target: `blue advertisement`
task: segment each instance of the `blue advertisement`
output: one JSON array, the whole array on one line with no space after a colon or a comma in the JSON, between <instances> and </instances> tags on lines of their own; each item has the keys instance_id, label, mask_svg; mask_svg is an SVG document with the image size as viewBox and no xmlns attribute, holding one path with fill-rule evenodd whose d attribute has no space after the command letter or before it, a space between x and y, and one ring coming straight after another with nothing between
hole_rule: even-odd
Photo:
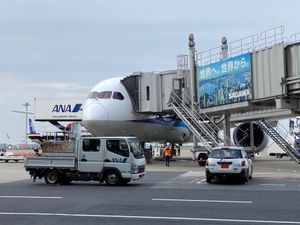
<instances>
[{"instance_id":1,"label":"blue advertisement","mask_svg":"<svg viewBox=\"0 0 300 225\"><path fill-rule=\"evenodd\" d=\"M246 53L235 57L230 58L214 63L200 67L197 67L198 93L201 108L205 108L250 100L252 99L252 85L251 62L251 57L250 53Z\"/></svg>"}]
</instances>

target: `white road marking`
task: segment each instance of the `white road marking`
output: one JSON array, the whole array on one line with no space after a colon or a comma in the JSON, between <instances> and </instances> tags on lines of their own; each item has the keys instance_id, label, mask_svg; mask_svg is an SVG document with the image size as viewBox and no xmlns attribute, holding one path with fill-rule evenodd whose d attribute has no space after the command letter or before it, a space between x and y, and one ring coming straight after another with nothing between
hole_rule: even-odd
<instances>
[{"instance_id":1,"label":"white road marking","mask_svg":"<svg viewBox=\"0 0 300 225\"><path fill-rule=\"evenodd\" d=\"M61 199L64 197L49 196L0 196L0 198L8 198L23 199Z\"/></svg>"},{"instance_id":2,"label":"white road marking","mask_svg":"<svg viewBox=\"0 0 300 225\"><path fill-rule=\"evenodd\" d=\"M258 185L265 186L278 186L283 187L287 185L284 184L260 184Z\"/></svg>"},{"instance_id":3,"label":"white road marking","mask_svg":"<svg viewBox=\"0 0 300 225\"><path fill-rule=\"evenodd\" d=\"M190 182L190 183L194 183L199 180L198 178L196 179L195 179L191 181ZM197 183L198 183L199 182L197 182Z\"/></svg>"},{"instance_id":4,"label":"white road marking","mask_svg":"<svg viewBox=\"0 0 300 225\"><path fill-rule=\"evenodd\" d=\"M205 179L200 180L202 181L197 182L197 184L201 184L201 183L206 181L206 177Z\"/></svg>"},{"instance_id":5,"label":"white road marking","mask_svg":"<svg viewBox=\"0 0 300 225\"><path fill-rule=\"evenodd\" d=\"M177 220L182 221L207 221L224 222L229 223L227 222L238 223L252 223L273 224L300 224L300 221L290 221L268 220L251 220L239 219L211 218L206 218L184 217L169 217L163 216L165 217L155 216L135 216L117 215L85 214L78 214L56 213L30 213L10 212L0 212L0 216L3 215L7 216L11 215L26 216L51 216L72 217L80 217L101 218L114 218L135 219L139 219L160 220L166 220L173 221Z\"/></svg>"},{"instance_id":6,"label":"white road marking","mask_svg":"<svg viewBox=\"0 0 300 225\"><path fill-rule=\"evenodd\" d=\"M154 201L168 201L177 202L175 201L180 202L199 202L216 203L231 203L246 204L250 204L254 202L250 201L233 201L229 200L231 201L223 200L204 200L188 199L159 199L155 198L151 200Z\"/></svg>"}]
</instances>

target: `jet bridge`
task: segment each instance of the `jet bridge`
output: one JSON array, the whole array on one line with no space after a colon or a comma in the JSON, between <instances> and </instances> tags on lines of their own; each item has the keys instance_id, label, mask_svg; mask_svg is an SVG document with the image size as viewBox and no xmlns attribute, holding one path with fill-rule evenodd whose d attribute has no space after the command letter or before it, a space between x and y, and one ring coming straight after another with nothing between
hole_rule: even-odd
<instances>
[{"instance_id":1,"label":"jet bridge","mask_svg":"<svg viewBox=\"0 0 300 225\"><path fill-rule=\"evenodd\" d=\"M253 132L253 125L259 129L258 125L248 121L267 119L278 119L296 116L300 111L300 34L295 34L286 39L283 26L279 26L263 32L256 34L228 43L226 38L222 38L222 46L202 52L196 51L194 42L190 35L190 70L188 66L188 60L187 55L178 60L178 66L177 70L163 72L135 73L123 79L122 82L131 96L135 112L161 114L174 113L183 120L190 123L190 129L196 136L203 133L207 129L199 129L202 125L197 124L201 113L203 118L219 118L224 120L225 128L225 136L229 137L230 122L243 122L253 124L246 126L248 130L236 135L243 137L243 142L248 143L253 149L255 142L253 136L257 135L262 136L261 132ZM170 103L171 92L177 104ZM182 109L192 108L190 112ZM209 123L213 123L213 119L208 119ZM251 140L244 140L248 135ZM266 139L260 137L261 142Z\"/></svg>"},{"instance_id":2,"label":"jet bridge","mask_svg":"<svg viewBox=\"0 0 300 225\"><path fill-rule=\"evenodd\" d=\"M183 67L176 70L173 70L161 72L135 72L121 80L121 81L127 90L130 96L133 106L134 110L139 113L163 114L172 113L172 109L169 104L169 100L171 91L176 92L180 97L183 92L188 92L186 81L189 80L189 70ZM180 56L186 59L187 61L187 56Z\"/></svg>"},{"instance_id":3,"label":"jet bridge","mask_svg":"<svg viewBox=\"0 0 300 225\"><path fill-rule=\"evenodd\" d=\"M211 49L197 54L197 82L199 83L197 93L200 106L207 115L221 115L228 110L233 118L237 116L240 118L241 114L245 114L249 119L251 112L254 117L264 114L263 118L270 117L288 117L298 113L300 109L300 35L295 34L287 38L284 35L284 28L281 26L226 44L228 45L227 57L221 59L220 52L220 48ZM265 115L266 110L269 110L268 115Z\"/></svg>"}]
</instances>

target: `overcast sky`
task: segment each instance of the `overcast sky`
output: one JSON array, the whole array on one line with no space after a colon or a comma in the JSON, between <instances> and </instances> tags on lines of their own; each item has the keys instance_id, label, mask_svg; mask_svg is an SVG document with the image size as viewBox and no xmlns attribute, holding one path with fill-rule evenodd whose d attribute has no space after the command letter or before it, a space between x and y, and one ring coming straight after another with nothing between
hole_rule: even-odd
<instances>
[{"instance_id":1,"label":"overcast sky","mask_svg":"<svg viewBox=\"0 0 300 225\"><path fill-rule=\"evenodd\" d=\"M287 37L300 31L299 18L300 1L253 0L249 1L231 0L224 1L208 0L153 0L149 1L137 0L19 0L0 0L0 114L0 142L21 143L25 137L25 115L11 112L11 110L25 110L24 103L29 102L32 106L34 97L39 98L57 98L86 96L91 88L99 81L111 77L128 75L134 71L162 71L176 68L176 56L180 54L188 54L188 33L194 33L196 41L196 47L199 52L218 46L222 36L226 36L230 42L271 28L280 25L284 25ZM41 131L52 128L47 123L35 122L36 129Z\"/></svg>"}]
</instances>

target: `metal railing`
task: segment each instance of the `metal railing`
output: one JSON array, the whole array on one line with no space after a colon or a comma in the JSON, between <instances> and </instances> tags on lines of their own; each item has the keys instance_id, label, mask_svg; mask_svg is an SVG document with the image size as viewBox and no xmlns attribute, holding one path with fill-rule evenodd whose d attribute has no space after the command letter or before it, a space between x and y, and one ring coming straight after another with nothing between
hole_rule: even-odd
<instances>
[{"instance_id":1,"label":"metal railing","mask_svg":"<svg viewBox=\"0 0 300 225\"><path fill-rule=\"evenodd\" d=\"M229 145L232 145L231 139L225 136L222 138L219 136L221 131L219 127L205 114L197 104L192 105L192 101L191 97L187 94L183 92L183 96L179 97L176 93L172 91L170 97L170 103L172 107L175 112L187 125L192 132L201 141L206 143L204 144L210 148L213 146L217 146L225 143ZM182 98L186 100L182 101Z\"/></svg>"},{"instance_id":2,"label":"metal railing","mask_svg":"<svg viewBox=\"0 0 300 225\"><path fill-rule=\"evenodd\" d=\"M265 120L259 120L261 121L257 121L257 123L269 136L269 137L273 139L273 141L277 143L292 159L298 163L300 162L300 154L295 150L294 145L294 141L289 137L289 133L286 128L279 123L278 123L276 127L274 128L269 121Z\"/></svg>"},{"instance_id":3,"label":"metal railing","mask_svg":"<svg viewBox=\"0 0 300 225\"><path fill-rule=\"evenodd\" d=\"M282 25L264 31L259 34L254 34L232 42L228 42L228 57L232 57L246 53L256 51L260 49L272 46L272 45L282 43L290 40L286 37L284 37L284 28ZM208 50L200 52L196 54L196 61L199 66L204 66L221 60L221 49L219 45L218 47L212 48ZM293 37L290 38L297 38L297 36Z\"/></svg>"}]
</instances>

